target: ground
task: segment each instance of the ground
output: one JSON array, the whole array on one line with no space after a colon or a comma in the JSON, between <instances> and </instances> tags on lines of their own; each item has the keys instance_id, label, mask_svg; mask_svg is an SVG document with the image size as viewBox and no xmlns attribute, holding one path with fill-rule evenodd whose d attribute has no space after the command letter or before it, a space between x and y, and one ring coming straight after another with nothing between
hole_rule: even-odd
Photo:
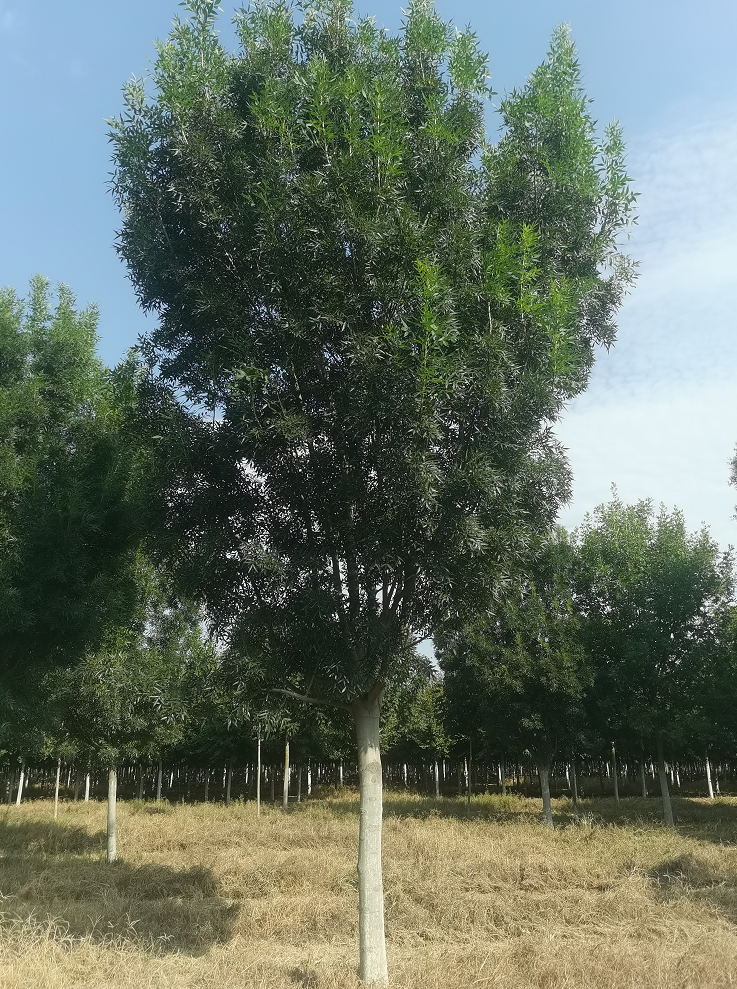
<instances>
[{"instance_id":1,"label":"ground","mask_svg":"<svg viewBox=\"0 0 737 989\"><path fill-rule=\"evenodd\" d=\"M130 802L119 805L118 846L120 861L109 867L104 860L105 804L63 803L55 824L52 803L40 800L0 809L0 988L5 989L210 989L333 989L358 986L356 860L358 822L356 794L343 790L288 809L266 805L257 819L254 804L167 806ZM585 801L582 826L572 824L569 801L555 800L556 831L542 827L538 802L518 797L475 797L468 821L463 800L385 794L384 867L389 966L392 986L431 989L490 987L506 989L675 989L737 987L737 798L674 800L678 829L669 831L659 823L660 801L628 798L617 812L612 800Z\"/></svg>"}]
</instances>

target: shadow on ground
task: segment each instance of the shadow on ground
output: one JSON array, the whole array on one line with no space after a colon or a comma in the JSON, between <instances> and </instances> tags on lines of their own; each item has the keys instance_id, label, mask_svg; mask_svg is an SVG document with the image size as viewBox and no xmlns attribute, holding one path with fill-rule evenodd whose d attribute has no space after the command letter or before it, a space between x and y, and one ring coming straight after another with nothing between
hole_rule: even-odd
<instances>
[{"instance_id":1,"label":"shadow on ground","mask_svg":"<svg viewBox=\"0 0 737 989\"><path fill-rule=\"evenodd\" d=\"M674 902L685 899L695 903L704 904L714 909L725 919L733 924L737 924L737 872L726 864L718 872L710 864L703 861L693 854L684 854L661 864L647 874L653 886L657 897L663 902Z\"/></svg>"},{"instance_id":2,"label":"shadow on ground","mask_svg":"<svg viewBox=\"0 0 737 989\"><path fill-rule=\"evenodd\" d=\"M0 939L7 944L17 943L19 951L37 947L40 941L57 941L69 946L82 943L127 945L157 954L173 952L199 954L229 939L240 909L218 896L216 880L210 870L202 867L175 869L156 864L134 864L121 860L111 865L104 861L105 835L61 824L6 820L0 823Z\"/></svg>"}]
</instances>

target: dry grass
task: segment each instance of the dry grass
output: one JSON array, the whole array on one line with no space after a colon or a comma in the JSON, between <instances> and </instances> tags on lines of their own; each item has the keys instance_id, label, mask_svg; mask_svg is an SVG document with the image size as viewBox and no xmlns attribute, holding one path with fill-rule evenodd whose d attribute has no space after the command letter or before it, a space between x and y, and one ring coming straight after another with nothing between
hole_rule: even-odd
<instances>
[{"instance_id":1,"label":"dry grass","mask_svg":"<svg viewBox=\"0 0 737 989\"><path fill-rule=\"evenodd\" d=\"M55 826L48 801L0 809L0 987L50 989L125 987L167 989L280 989L356 987L357 983L356 796L348 792L291 808L288 816L268 805L258 820L253 804L157 807L135 803L119 805L119 862L110 868L104 860L104 804L63 804ZM568 802L556 801L558 830L548 833L540 823L537 802L516 798L475 798L472 820L466 821L462 801L386 795L384 872L389 958L393 986L438 989L477 987L583 989L677 989L737 986L737 799L675 801L678 831L669 833L658 821L659 801L626 800L618 816L611 801L587 801L583 826L572 826Z\"/></svg>"}]
</instances>

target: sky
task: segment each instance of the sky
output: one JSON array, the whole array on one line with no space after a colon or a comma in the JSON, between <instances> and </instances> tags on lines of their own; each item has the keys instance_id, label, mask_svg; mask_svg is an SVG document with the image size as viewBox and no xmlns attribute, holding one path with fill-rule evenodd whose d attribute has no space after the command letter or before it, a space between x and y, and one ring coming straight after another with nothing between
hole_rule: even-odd
<instances>
[{"instance_id":1,"label":"sky","mask_svg":"<svg viewBox=\"0 0 737 989\"><path fill-rule=\"evenodd\" d=\"M471 24L489 58L491 83L500 96L521 84L544 57L553 28L568 22L578 47L584 86L600 126L615 118L621 122L628 148L628 166L638 198L639 221L625 249L639 262L640 279L620 311L618 340L611 350L599 354L587 391L569 406L557 429L568 451L574 477L573 499L560 518L570 528L609 496L612 482L627 503L646 497L682 509L691 530L706 524L721 547L737 542L737 490L728 486L729 461L737 441L737 338L734 300L737 283L737 184L733 179L737 154L737 3L724 0L624 0L610 5L586 0L528 0L523 4L468 0L436 0L441 14L461 27ZM81 306L93 301L100 309L100 355L109 365L117 362L151 323L141 312L113 246L119 218L107 186L111 167L106 120L121 112L123 82L150 69L154 39L167 37L173 17L184 12L171 0L0 0L0 283L23 293L35 272L71 286ZM355 7L393 30L399 28L402 3L362 0ZM223 0L220 27L226 45L234 38L229 23L236 5ZM497 117L490 115L490 137L495 135Z\"/></svg>"}]
</instances>

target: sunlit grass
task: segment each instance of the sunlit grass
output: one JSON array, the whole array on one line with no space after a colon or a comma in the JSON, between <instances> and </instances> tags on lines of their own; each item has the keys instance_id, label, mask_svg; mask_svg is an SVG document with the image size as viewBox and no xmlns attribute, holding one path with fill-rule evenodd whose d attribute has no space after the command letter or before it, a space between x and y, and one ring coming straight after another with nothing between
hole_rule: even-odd
<instances>
[{"instance_id":1,"label":"sunlit grass","mask_svg":"<svg viewBox=\"0 0 737 989\"><path fill-rule=\"evenodd\" d=\"M386 794L384 860L389 959L393 985L405 987L556 987L597 989L737 986L737 799L674 801L679 825L674 833L661 826L659 800L626 799L617 810L613 800L584 800L580 827L574 825L569 800L554 801L556 831L541 826L538 801L517 797L475 797L467 820L464 799ZM119 808L119 863L104 863L104 803L62 804L56 825L50 801L0 808L0 987L61 989L121 987L216 988L357 987L356 794L346 789L283 811L267 803L257 819L254 804L181 806L122 802Z\"/></svg>"}]
</instances>

